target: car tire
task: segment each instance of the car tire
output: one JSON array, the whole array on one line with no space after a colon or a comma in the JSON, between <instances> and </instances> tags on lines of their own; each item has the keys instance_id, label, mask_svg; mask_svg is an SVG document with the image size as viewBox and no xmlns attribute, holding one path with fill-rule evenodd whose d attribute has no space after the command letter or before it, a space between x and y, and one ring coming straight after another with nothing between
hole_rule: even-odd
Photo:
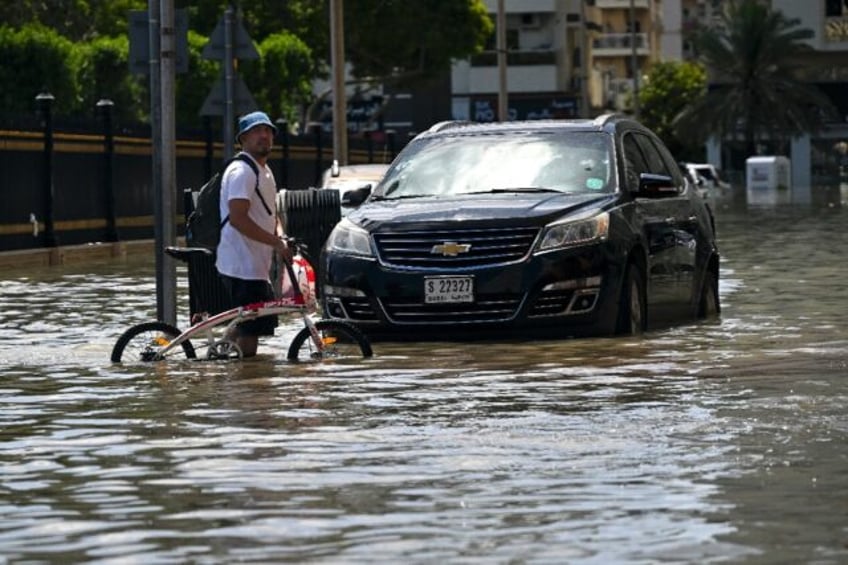
<instances>
[{"instance_id":1,"label":"car tire","mask_svg":"<svg viewBox=\"0 0 848 565\"><path fill-rule=\"evenodd\" d=\"M625 274L620 297L616 329L616 335L638 335L644 332L647 326L647 317L646 298L644 277L641 271L635 263L629 263Z\"/></svg>"},{"instance_id":2,"label":"car tire","mask_svg":"<svg viewBox=\"0 0 848 565\"><path fill-rule=\"evenodd\" d=\"M714 272L707 272L701 287L701 291L699 299L697 317L701 319L713 318L719 315L721 311L718 289L718 278Z\"/></svg>"}]
</instances>

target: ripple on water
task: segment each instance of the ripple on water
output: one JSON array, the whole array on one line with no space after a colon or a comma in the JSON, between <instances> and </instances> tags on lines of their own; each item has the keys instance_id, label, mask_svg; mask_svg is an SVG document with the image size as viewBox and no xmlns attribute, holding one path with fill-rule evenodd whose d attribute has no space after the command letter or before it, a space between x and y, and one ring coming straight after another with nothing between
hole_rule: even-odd
<instances>
[{"instance_id":1,"label":"ripple on water","mask_svg":"<svg viewBox=\"0 0 848 565\"><path fill-rule=\"evenodd\" d=\"M255 360L239 363L188 362L125 366L107 362L115 338L130 325L151 319L155 311L152 263L101 266L91 272L70 267L30 274L5 273L0 281L0 497L2 555L11 562L399 562L690 562L741 561L842 562L848 557L839 540L844 527L846 419L846 296L832 285L846 276L844 216L803 218L791 213L725 211L718 220L723 258L720 292L724 309L720 319L655 330L641 338L511 341L496 343L377 343L374 359L353 363L289 365L282 357L294 326L286 323Z\"/></svg>"}]
</instances>

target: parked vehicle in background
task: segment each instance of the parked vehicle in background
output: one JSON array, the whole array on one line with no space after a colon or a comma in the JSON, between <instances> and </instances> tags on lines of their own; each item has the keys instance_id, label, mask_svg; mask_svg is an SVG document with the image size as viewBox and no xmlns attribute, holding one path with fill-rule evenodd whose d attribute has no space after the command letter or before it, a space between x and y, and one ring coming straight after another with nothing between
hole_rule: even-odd
<instances>
[{"instance_id":1,"label":"parked vehicle in background","mask_svg":"<svg viewBox=\"0 0 848 565\"><path fill-rule=\"evenodd\" d=\"M466 338L514 331L543 330L545 334L588 335L636 334L656 325L718 314L719 257L712 214L706 203L685 180L669 151L651 131L631 119L609 115L590 120L533 121L478 124L440 123L413 139L399 154L367 202L341 220L329 236L322 255L320 281L324 317L351 321L371 336L399 338L407 334L440 339L451 337Z\"/></svg>"},{"instance_id":2,"label":"parked vehicle in background","mask_svg":"<svg viewBox=\"0 0 848 565\"><path fill-rule=\"evenodd\" d=\"M716 189L725 190L730 188L730 184L724 181L714 165L706 163L682 163L681 166L688 175L691 181L695 183L700 190L708 192L712 189Z\"/></svg>"},{"instance_id":3,"label":"parked vehicle in background","mask_svg":"<svg viewBox=\"0 0 848 565\"><path fill-rule=\"evenodd\" d=\"M386 164L359 164L340 166L335 159L332 166L325 171L322 178L321 188L330 188L339 190L342 209L342 216L344 216L366 199L373 188L382 178L390 166Z\"/></svg>"}]
</instances>

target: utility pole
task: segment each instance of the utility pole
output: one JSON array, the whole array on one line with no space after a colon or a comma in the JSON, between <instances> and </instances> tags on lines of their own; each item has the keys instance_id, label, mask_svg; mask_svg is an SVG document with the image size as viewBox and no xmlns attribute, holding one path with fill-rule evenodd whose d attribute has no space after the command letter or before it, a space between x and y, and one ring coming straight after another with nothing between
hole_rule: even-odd
<instances>
[{"instance_id":1,"label":"utility pole","mask_svg":"<svg viewBox=\"0 0 848 565\"><path fill-rule=\"evenodd\" d=\"M635 6L634 0L630 0L629 7L630 30L631 32L630 40L631 44L631 63L633 75L633 106L634 116L638 121L640 112L639 97L639 72L637 50L637 36L636 29Z\"/></svg>"},{"instance_id":2,"label":"utility pole","mask_svg":"<svg viewBox=\"0 0 848 565\"><path fill-rule=\"evenodd\" d=\"M154 199L154 221L156 297L157 319L176 326L176 267L164 254L164 247L172 244L173 224L173 207L168 196L172 186L164 182L166 177L163 154L169 149L164 143L163 112L163 97L162 46L163 34L162 9L168 0L148 0L149 28L149 71L151 106L151 116L152 188ZM173 105L173 98L169 104Z\"/></svg>"},{"instance_id":3,"label":"utility pole","mask_svg":"<svg viewBox=\"0 0 848 565\"><path fill-rule=\"evenodd\" d=\"M580 86L581 96L581 101L580 116L584 118L590 117L589 98L589 81L590 71L588 67L589 61L588 47L589 43L589 37L586 19L585 1L580 0L580 50L581 82Z\"/></svg>"},{"instance_id":4,"label":"utility pole","mask_svg":"<svg viewBox=\"0 0 848 565\"><path fill-rule=\"evenodd\" d=\"M508 120L507 67L506 25L505 7L504 6L505 0L498 0L497 8L496 41L498 68L498 82L499 86L498 99L498 119L503 122Z\"/></svg>"},{"instance_id":5,"label":"utility pole","mask_svg":"<svg viewBox=\"0 0 848 565\"><path fill-rule=\"evenodd\" d=\"M176 143L175 120L175 84L176 62L175 19L174 0L161 0L160 17L160 38L161 58L160 62L161 82L161 140L162 180L161 184L162 194L162 235L164 245L156 251L163 254L164 246L174 246L176 242L176 164L175 147ZM163 297L162 320L176 326L176 269L175 260L169 257L164 257L163 266Z\"/></svg>"},{"instance_id":6,"label":"utility pole","mask_svg":"<svg viewBox=\"0 0 848 565\"><path fill-rule=\"evenodd\" d=\"M341 165L346 165L348 161L346 108L346 97L344 77L345 70L343 9L343 0L331 0L331 59L333 91L332 95L333 131L333 147L334 159Z\"/></svg>"},{"instance_id":7,"label":"utility pole","mask_svg":"<svg viewBox=\"0 0 848 565\"><path fill-rule=\"evenodd\" d=\"M224 78L224 107L223 126L224 160L231 158L234 153L234 129L235 113L234 109L235 87L235 67L233 41L233 28L234 12L231 4L226 9L224 15L224 56L222 61Z\"/></svg>"}]
</instances>

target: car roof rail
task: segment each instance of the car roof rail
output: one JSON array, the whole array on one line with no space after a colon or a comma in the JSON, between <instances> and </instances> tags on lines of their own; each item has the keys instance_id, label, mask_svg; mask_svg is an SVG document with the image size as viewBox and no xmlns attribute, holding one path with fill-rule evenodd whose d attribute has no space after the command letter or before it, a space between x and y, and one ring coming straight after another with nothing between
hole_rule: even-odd
<instances>
[{"instance_id":1,"label":"car roof rail","mask_svg":"<svg viewBox=\"0 0 848 565\"><path fill-rule=\"evenodd\" d=\"M618 113L606 113L597 116L593 121L594 125L598 126L602 126L613 120L627 119L629 117L624 114Z\"/></svg>"},{"instance_id":2,"label":"car roof rail","mask_svg":"<svg viewBox=\"0 0 848 565\"><path fill-rule=\"evenodd\" d=\"M464 120L447 120L445 121L438 122L429 128L428 128L427 132L430 133L442 131L449 129L473 125L477 123L472 121Z\"/></svg>"}]
</instances>

